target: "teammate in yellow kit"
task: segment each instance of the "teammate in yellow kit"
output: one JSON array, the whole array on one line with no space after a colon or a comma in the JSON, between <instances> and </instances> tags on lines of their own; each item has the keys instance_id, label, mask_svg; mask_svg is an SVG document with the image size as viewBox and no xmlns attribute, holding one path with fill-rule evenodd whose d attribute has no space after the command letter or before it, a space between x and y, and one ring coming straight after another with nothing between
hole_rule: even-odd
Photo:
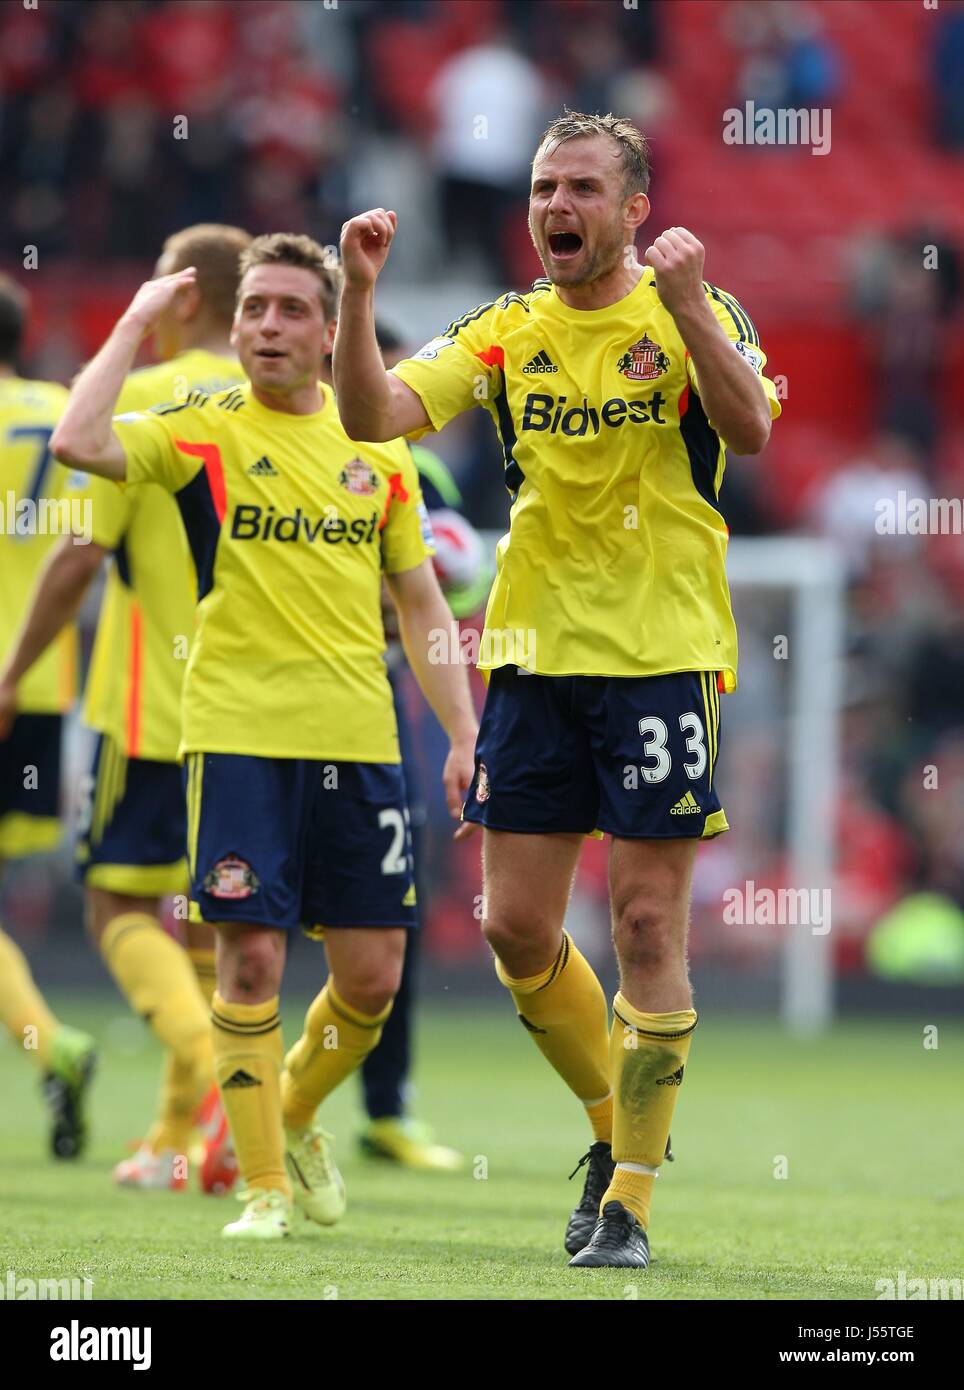
<instances>
[{"instance_id":1,"label":"teammate in yellow kit","mask_svg":"<svg viewBox=\"0 0 964 1390\"><path fill-rule=\"evenodd\" d=\"M0 710L11 705L33 665L76 612L89 585L106 558L111 557L87 685L84 718L98 735L82 808L77 849L78 872L85 886L88 930L119 987L136 1013L144 1016L167 1051L157 1120L136 1154L117 1165L114 1178L124 1186L180 1190L186 1186L186 1161L199 1105L207 1142L200 1174L205 1191L222 1191L233 1182L234 1166L226 1125L213 1088L213 1059L208 1010L214 986L214 932L208 925L186 924L188 954L164 932L159 919L163 894L187 895L186 819L181 770L177 764L181 691L194 625L197 581L177 507L165 489L147 483L124 490L108 480L89 480L93 544L76 545L66 536L52 553L16 643L0 676ZM239 257L251 239L241 228L201 223L173 234L165 243L156 270L161 276L195 265L197 280L184 286L157 323L153 345L160 364L133 372L123 386L118 408L134 411L185 397L195 388L216 391L245 380L229 339L239 276Z\"/></svg>"},{"instance_id":2,"label":"teammate in yellow kit","mask_svg":"<svg viewBox=\"0 0 964 1390\"><path fill-rule=\"evenodd\" d=\"M72 519L79 529L89 517L78 481L52 459L48 444L68 393L58 384L21 379L17 374L17 359L26 322L27 297L12 281L0 275L0 617L0 653L9 645L39 569L61 531L69 532ZM59 839L59 803L62 718L76 694L77 640L75 628L68 626L22 687L18 704L0 712L0 879L7 861L55 847ZM23 953L8 935L0 929L0 1021L43 1071L45 1094L53 1112L52 1151L59 1158L77 1157L87 1140L85 1097L96 1057L92 1037L59 1023L38 991Z\"/></svg>"},{"instance_id":3,"label":"teammate in yellow kit","mask_svg":"<svg viewBox=\"0 0 964 1390\"><path fill-rule=\"evenodd\" d=\"M594 1133L583 1200L571 1216L564 1243L574 1265L647 1266L651 1191L665 1152L696 1020L685 960L689 888L697 843L728 828L713 780L719 745L719 694L736 686L736 637L725 574L726 526L717 504L726 445L743 454L762 450L779 407L754 326L737 300L702 279L704 249L688 229L670 228L636 260L635 236L649 214L647 142L626 119L567 113L546 130L533 162L528 225L547 275L524 294L511 293L461 316L416 355L385 373L373 330L373 289L396 230L396 215L379 208L348 221L341 236L346 283L333 357L338 407L349 435L381 440L420 435L481 402L498 426L512 506L510 534L501 542L479 663L490 681L465 818L484 825L485 931L525 1028L586 1109ZM601 985L561 925L583 834L609 832L613 929L621 976L610 1035Z\"/></svg>"},{"instance_id":4,"label":"teammate in yellow kit","mask_svg":"<svg viewBox=\"0 0 964 1390\"><path fill-rule=\"evenodd\" d=\"M141 338L194 273L192 269L143 285L104 346L76 381L52 447L60 458L129 483L157 482L176 496L198 574L198 627L185 679L181 752L185 756L193 914L219 928L218 987L213 1002L216 1071L246 1187L245 1214L224 1230L229 1237L271 1239L287 1234L292 1193L310 1218L328 1225L344 1211L344 1188L315 1109L374 1047L396 991L414 898L404 784L384 653L379 590L384 572L397 604L408 658L452 743L444 774L450 808L456 816L471 776L475 721L464 670L429 661L429 633L452 621L429 560L430 531L407 446L352 444L341 428L331 391L317 382L322 358L331 349L339 276L309 237L259 237L244 254L233 340L251 384L211 396L195 391L183 402L110 420L116 398ZM324 930L330 978L308 1012L302 1037L282 1062L279 992L288 931L303 925Z\"/></svg>"}]
</instances>

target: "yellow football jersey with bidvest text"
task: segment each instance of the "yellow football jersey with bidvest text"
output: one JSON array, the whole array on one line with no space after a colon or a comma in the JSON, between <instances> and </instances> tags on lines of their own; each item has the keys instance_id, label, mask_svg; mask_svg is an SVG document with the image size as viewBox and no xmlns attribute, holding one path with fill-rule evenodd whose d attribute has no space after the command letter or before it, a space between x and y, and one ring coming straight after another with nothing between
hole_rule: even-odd
<instances>
[{"instance_id":1,"label":"yellow football jersey with bidvest text","mask_svg":"<svg viewBox=\"0 0 964 1390\"><path fill-rule=\"evenodd\" d=\"M460 317L415 355L392 370L418 394L435 429L478 403L488 409L501 439L506 485L513 497L508 535L500 542L478 665L483 671L513 663L544 675L652 676L680 671L721 671L724 689L736 688L737 642L725 571L727 529L717 503L726 452L700 401L695 370L674 320L658 298L653 270L647 267L633 291L609 307L588 311L565 306L548 279L537 280L526 294L509 293ZM707 300L735 348L760 375L774 419L780 412L776 389L762 373L766 360L753 324L733 296L706 284Z\"/></svg>"},{"instance_id":2,"label":"yellow football jersey with bidvest text","mask_svg":"<svg viewBox=\"0 0 964 1390\"><path fill-rule=\"evenodd\" d=\"M196 588L194 569L177 506L168 491L152 483L123 488L110 480L90 477L94 540L114 554L106 582L86 688L84 720L93 728L108 734L129 757L175 762L180 740L181 690L195 624ZM184 401L193 388L213 393L246 380L238 361L203 350L190 350L166 362L130 373L116 405L119 412L147 410L154 405Z\"/></svg>"},{"instance_id":3,"label":"yellow football jersey with bidvest text","mask_svg":"<svg viewBox=\"0 0 964 1390\"><path fill-rule=\"evenodd\" d=\"M331 389L321 385L322 409L310 415L290 415L261 405L248 384L213 396L193 391L185 403L117 417L113 426L125 450L129 483L155 482L174 494L193 555L198 579L198 623L185 677L181 754L195 751L366 762L400 762L396 724L385 664L380 601L381 575L415 568L427 557L430 533L414 464L404 440L378 445L350 441L341 426Z\"/></svg>"},{"instance_id":4,"label":"yellow football jersey with bidvest text","mask_svg":"<svg viewBox=\"0 0 964 1390\"><path fill-rule=\"evenodd\" d=\"M10 377L0 378L0 660L5 655L27 611L40 570L60 536L87 530L90 513L84 505L85 477L58 464L49 453L49 441L66 403L68 391L59 384ZM75 699L77 679L77 630L72 623L65 628L18 685L18 709L24 713L64 713Z\"/></svg>"}]
</instances>

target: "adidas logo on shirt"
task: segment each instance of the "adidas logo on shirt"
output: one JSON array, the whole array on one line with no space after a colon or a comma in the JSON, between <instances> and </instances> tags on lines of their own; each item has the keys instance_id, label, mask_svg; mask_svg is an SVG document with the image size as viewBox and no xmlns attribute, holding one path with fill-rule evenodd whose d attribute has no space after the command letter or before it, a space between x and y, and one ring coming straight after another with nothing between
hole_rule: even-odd
<instances>
[{"instance_id":1,"label":"adidas logo on shirt","mask_svg":"<svg viewBox=\"0 0 964 1390\"><path fill-rule=\"evenodd\" d=\"M688 791L670 810L670 815L702 814L701 809L697 803L691 791Z\"/></svg>"},{"instance_id":2,"label":"adidas logo on shirt","mask_svg":"<svg viewBox=\"0 0 964 1390\"><path fill-rule=\"evenodd\" d=\"M278 471L272 464L267 456L262 456L246 470L249 475L256 476L278 476Z\"/></svg>"},{"instance_id":3,"label":"adidas logo on shirt","mask_svg":"<svg viewBox=\"0 0 964 1390\"><path fill-rule=\"evenodd\" d=\"M541 374L558 373L558 368L552 361L547 352L543 349L538 352L522 370L524 374Z\"/></svg>"}]
</instances>

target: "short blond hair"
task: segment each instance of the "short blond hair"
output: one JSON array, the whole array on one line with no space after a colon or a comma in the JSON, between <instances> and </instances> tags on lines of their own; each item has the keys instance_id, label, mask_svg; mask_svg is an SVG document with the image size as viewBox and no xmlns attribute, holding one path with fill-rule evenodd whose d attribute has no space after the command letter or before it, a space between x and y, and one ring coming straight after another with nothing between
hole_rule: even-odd
<instances>
[{"instance_id":1,"label":"short blond hair","mask_svg":"<svg viewBox=\"0 0 964 1390\"><path fill-rule=\"evenodd\" d=\"M565 109L564 114L551 122L541 138L536 152L536 156L548 145L557 145L573 139L603 134L616 141L620 149L624 186L627 197L639 192L648 193L651 169L649 144L644 136L629 118L616 116L611 113L603 115L575 112Z\"/></svg>"},{"instance_id":2,"label":"short blond hair","mask_svg":"<svg viewBox=\"0 0 964 1390\"><path fill-rule=\"evenodd\" d=\"M250 234L236 226L210 223L192 225L170 235L164 243L161 256L168 274L193 266L197 269L197 286L206 309L217 322L228 326L232 322L240 279L240 257L253 241Z\"/></svg>"},{"instance_id":3,"label":"short blond hair","mask_svg":"<svg viewBox=\"0 0 964 1390\"><path fill-rule=\"evenodd\" d=\"M253 240L241 256L241 277L256 266L277 264L293 266L310 270L319 279L319 298L326 319L330 320L337 315L342 283L342 272L334 248L322 246L312 238L303 234L275 233L259 236Z\"/></svg>"}]
</instances>

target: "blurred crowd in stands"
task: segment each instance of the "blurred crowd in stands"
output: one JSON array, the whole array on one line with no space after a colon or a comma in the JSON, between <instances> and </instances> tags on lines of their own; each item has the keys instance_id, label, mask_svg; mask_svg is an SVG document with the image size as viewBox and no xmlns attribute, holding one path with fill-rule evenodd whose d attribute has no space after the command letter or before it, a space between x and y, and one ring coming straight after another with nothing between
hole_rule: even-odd
<instances>
[{"instance_id":1,"label":"blurred crowd in stands","mask_svg":"<svg viewBox=\"0 0 964 1390\"><path fill-rule=\"evenodd\" d=\"M870 143L887 143L887 113L859 65L861 24L879 31L889 17L917 36L902 97L915 112L913 89L928 94L917 131L894 130L907 168L915 149L964 171L964 4L946 0L924 20L911 1L706 0L545 0L42 0L36 9L6 0L0 7L0 236L5 268L17 269L22 247L36 247L39 274L80 264L91 279L126 268L117 308L168 232L199 220L237 223L256 233L290 227L336 243L342 220L366 205L395 207L406 230L386 271L386 289L450 286L453 313L539 274L524 223L529 161L544 123L562 108L628 113L652 139L656 169L654 220L676 222L672 191L686 185L687 163L671 158L692 131L677 74L720 61L728 100L764 108L830 106L846 96ZM848 420L849 377L835 378L836 422L819 426L793 412L806 372L789 375L785 415L761 459L732 461L721 504L735 536L796 529L836 538L847 556L849 591L841 840L842 961L858 964L856 947L881 914L912 888L931 889L964 906L964 537L880 533L881 499L964 495L964 411L949 382L962 380L962 225L927 224L931 208L915 203L886 226L848 226L844 276L805 350L819 373L824 329L842 330L869 409ZM481 411L445 431L441 441L477 525L504 527L508 508L494 435ZM438 892L436 944L452 955L480 951L475 926L447 873L441 838L434 851ZM64 331L33 342L31 368L64 377L77 365L60 280L57 303L44 311ZM789 345L796 330L763 291L749 306L757 324ZM774 172L792 156L802 179L817 180L826 161L775 149L765 154ZM605 900L604 868L590 845L583 890ZM752 750L747 742L731 751L723 781L747 775ZM712 201L737 206L742 184L727 171ZM780 476L802 478L791 507L775 506ZM789 245L797 275L807 276L808 241ZM713 951L713 931L697 922L696 950ZM707 249L713 264L727 251L722 233ZM706 142L710 161L727 153L712 132ZM809 209L819 225L821 191L815 181ZM938 767L940 792L927 786L925 767ZM769 216L764 202L749 212L761 228ZM899 203L897 185L876 195Z\"/></svg>"}]
</instances>

